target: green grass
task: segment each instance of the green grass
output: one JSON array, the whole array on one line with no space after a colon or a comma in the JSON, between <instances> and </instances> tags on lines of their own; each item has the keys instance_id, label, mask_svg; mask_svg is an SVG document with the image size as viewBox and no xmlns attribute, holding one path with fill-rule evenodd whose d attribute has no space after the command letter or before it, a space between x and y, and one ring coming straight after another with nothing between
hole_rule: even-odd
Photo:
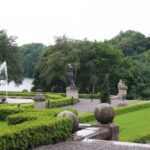
<instances>
[{"instance_id":1,"label":"green grass","mask_svg":"<svg viewBox=\"0 0 150 150\"><path fill-rule=\"evenodd\" d=\"M0 129L4 127L7 127L8 125L9 124L5 121L0 121Z\"/></svg>"},{"instance_id":2,"label":"green grass","mask_svg":"<svg viewBox=\"0 0 150 150\"><path fill-rule=\"evenodd\" d=\"M133 140L137 138L137 137L142 135L150 131L150 108L146 109L145 109L138 111L128 113L116 116L114 122L115 123L119 124L120 129L119 133L119 137L120 141L135 141Z\"/></svg>"}]
</instances>

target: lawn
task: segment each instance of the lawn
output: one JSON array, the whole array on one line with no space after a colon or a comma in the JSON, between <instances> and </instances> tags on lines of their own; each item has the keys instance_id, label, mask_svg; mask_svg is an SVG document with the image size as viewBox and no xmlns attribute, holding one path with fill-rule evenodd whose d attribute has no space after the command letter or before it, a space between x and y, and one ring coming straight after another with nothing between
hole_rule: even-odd
<instances>
[{"instance_id":1,"label":"lawn","mask_svg":"<svg viewBox=\"0 0 150 150\"><path fill-rule=\"evenodd\" d=\"M127 141L131 142L135 141L136 138L146 134L149 132L150 134L150 108L145 109L141 110L140 110L123 114L121 115L117 115L114 120L114 123L119 125L119 140L122 141ZM96 121L90 121L92 122L87 122L92 124L95 123L96 123Z\"/></svg>"},{"instance_id":2,"label":"lawn","mask_svg":"<svg viewBox=\"0 0 150 150\"><path fill-rule=\"evenodd\" d=\"M135 138L148 132L150 132L150 108L146 109L145 109L138 111L128 113L116 116L114 122L115 123L119 124L120 129L119 133L119 137L120 141L133 141Z\"/></svg>"}]
</instances>

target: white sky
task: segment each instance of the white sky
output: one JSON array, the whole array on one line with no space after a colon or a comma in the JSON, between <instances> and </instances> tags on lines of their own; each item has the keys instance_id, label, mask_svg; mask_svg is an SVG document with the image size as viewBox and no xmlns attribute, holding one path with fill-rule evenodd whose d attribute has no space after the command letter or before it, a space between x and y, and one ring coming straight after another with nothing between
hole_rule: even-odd
<instances>
[{"instance_id":1,"label":"white sky","mask_svg":"<svg viewBox=\"0 0 150 150\"><path fill-rule=\"evenodd\" d=\"M43 43L47 45L54 43L54 36L62 36L64 33L67 37L78 39L82 39L86 38L90 40L98 40L98 41L111 38L120 32L120 30L126 31L130 29L134 30L139 31L148 36L150 35L150 0L0 0L0 29L6 29L8 35L14 35L18 37L17 41L18 45L34 42L39 42Z\"/></svg>"}]
</instances>

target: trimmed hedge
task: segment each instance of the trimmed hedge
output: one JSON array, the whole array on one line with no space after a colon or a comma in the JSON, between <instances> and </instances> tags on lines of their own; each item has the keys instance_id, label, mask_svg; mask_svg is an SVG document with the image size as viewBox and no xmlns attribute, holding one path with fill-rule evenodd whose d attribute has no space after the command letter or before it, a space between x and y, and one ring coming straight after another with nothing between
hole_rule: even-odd
<instances>
[{"instance_id":1,"label":"trimmed hedge","mask_svg":"<svg viewBox=\"0 0 150 150\"><path fill-rule=\"evenodd\" d=\"M20 124L13 126L8 126L10 127L0 129L0 149L3 150L19 150L32 149L37 146L46 144L60 142L66 140L71 134L73 124L72 123L72 119L70 118L53 118L55 119L45 120L39 119L34 121L30 121Z\"/></svg>"},{"instance_id":2,"label":"trimmed hedge","mask_svg":"<svg viewBox=\"0 0 150 150\"><path fill-rule=\"evenodd\" d=\"M26 97L32 97L36 95L36 92L8 92L8 96L26 96L24 97L28 96ZM0 91L0 95L5 96L6 94L6 92L4 91Z\"/></svg>"},{"instance_id":3,"label":"trimmed hedge","mask_svg":"<svg viewBox=\"0 0 150 150\"><path fill-rule=\"evenodd\" d=\"M61 106L72 105L72 98L63 98L59 99L51 100L52 99L49 100L50 104L50 108L61 107ZM77 99L74 98L73 100L73 104L76 104L77 103ZM48 100L47 98L46 104L46 108L48 108Z\"/></svg>"},{"instance_id":4,"label":"trimmed hedge","mask_svg":"<svg viewBox=\"0 0 150 150\"><path fill-rule=\"evenodd\" d=\"M150 108L150 102L141 102L143 103L131 104L127 106L121 107L115 107L115 115L120 115L122 114L131 112L144 109L149 108ZM85 123L96 120L93 112L87 112L89 113L80 114L79 117L79 122L81 123Z\"/></svg>"},{"instance_id":5,"label":"trimmed hedge","mask_svg":"<svg viewBox=\"0 0 150 150\"><path fill-rule=\"evenodd\" d=\"M91 99L91 94L79 94L79 98L82 98ZM93 99L100 99L100 93L96 94L93 94Z\"/></svg>"},{"instance_id":6,"label":"trimmed hedge","mask_svg":"<svg viewBox=\"0 0 150 150\"><path fill-rule=\"evenodd\" d=\"M9 106L9 107L0 108L0 120L5 120L7 117L9 115L18 113L23 112L23 110L18 108L12 107Z\"/></svg>"},{"instance_id":7,"label":"trimmed hedge","mask_svg":"<svg viewBox=\"0 0 150 150\"><path fill-rule=\"evenodd\" d=\"M56 94L45 94L46 97L50 99L59 99L64 98L62 95Z\"/></svg>"},{"instance_id":8,"label":"trimmed hedge","mask_svg":"<svg viewBox=\"0 0 150 150\"><path fill-rule=\"evenodd\" d=\"M121 107L115 107L115 115L118 115L126 113L135 111L140 110L147 108L150 108L150 102L141 102L143 103L131 104L127 106Z\"/></svg>"},{"instance_id":9,"label":"trimmed hedge","mask_svg":"<svg viewBox=\"0 0 150 150\"><path fill-rule=\"evenodd\" d=\"M88 123L88 122L96 120L94 114L94 112L86 112L88 113L81 114L77 117L79 117L79 122L82 123Z\"/></svg>"},{"instance_id":10,"label":"trimmed hedge","mask_svg":"<svg viewBox=\"0 0 150 150\"><path fill-rule=\"evenodd\" d=\"M22 109L24 110L20 113L14 114L8 116L7 119L9 125L14 125L22 123L28 121L32 120L41 119L49 117L53 117L53 118L57 116L58 114L59 113L65 110L61 109L41 109L43 110L39 109ZM78 115L78 113L75 109L67 108L69 109L64 109L70 111L77 115Z\"/></svg>"}]
</instances>

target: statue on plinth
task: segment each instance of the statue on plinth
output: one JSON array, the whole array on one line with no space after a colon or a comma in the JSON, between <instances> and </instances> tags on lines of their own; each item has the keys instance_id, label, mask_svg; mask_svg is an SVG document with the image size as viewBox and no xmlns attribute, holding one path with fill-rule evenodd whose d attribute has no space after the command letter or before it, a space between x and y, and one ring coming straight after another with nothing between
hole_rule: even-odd
<instances>
[{"instance_id":1,"label":"statue on plinth","mask_svg":"<svg viewBox=\"0 0 150 150\"><path fill-rule=\"evenodd\" d=\"M73 66L70 64L68 64L69 68L68 77L69 75L70 88L71 88L75 89L76 87L74 81L74 77Z\"/></svg>"},{"instance_id":2,"label":"statue on plinth","mask_svg":"<svg viewBox=\"0 0 150 150\"><path fill-rule=\"evenodd\" d=\"M68 84L70 84L69 87L66 88L66 97L74 98L78 99L78 89L75 84L74 81L74 75L73 66L70 64L68 64L69 68L68 74L69 80L70 83Z\"/></svg>"}]
</instances>

